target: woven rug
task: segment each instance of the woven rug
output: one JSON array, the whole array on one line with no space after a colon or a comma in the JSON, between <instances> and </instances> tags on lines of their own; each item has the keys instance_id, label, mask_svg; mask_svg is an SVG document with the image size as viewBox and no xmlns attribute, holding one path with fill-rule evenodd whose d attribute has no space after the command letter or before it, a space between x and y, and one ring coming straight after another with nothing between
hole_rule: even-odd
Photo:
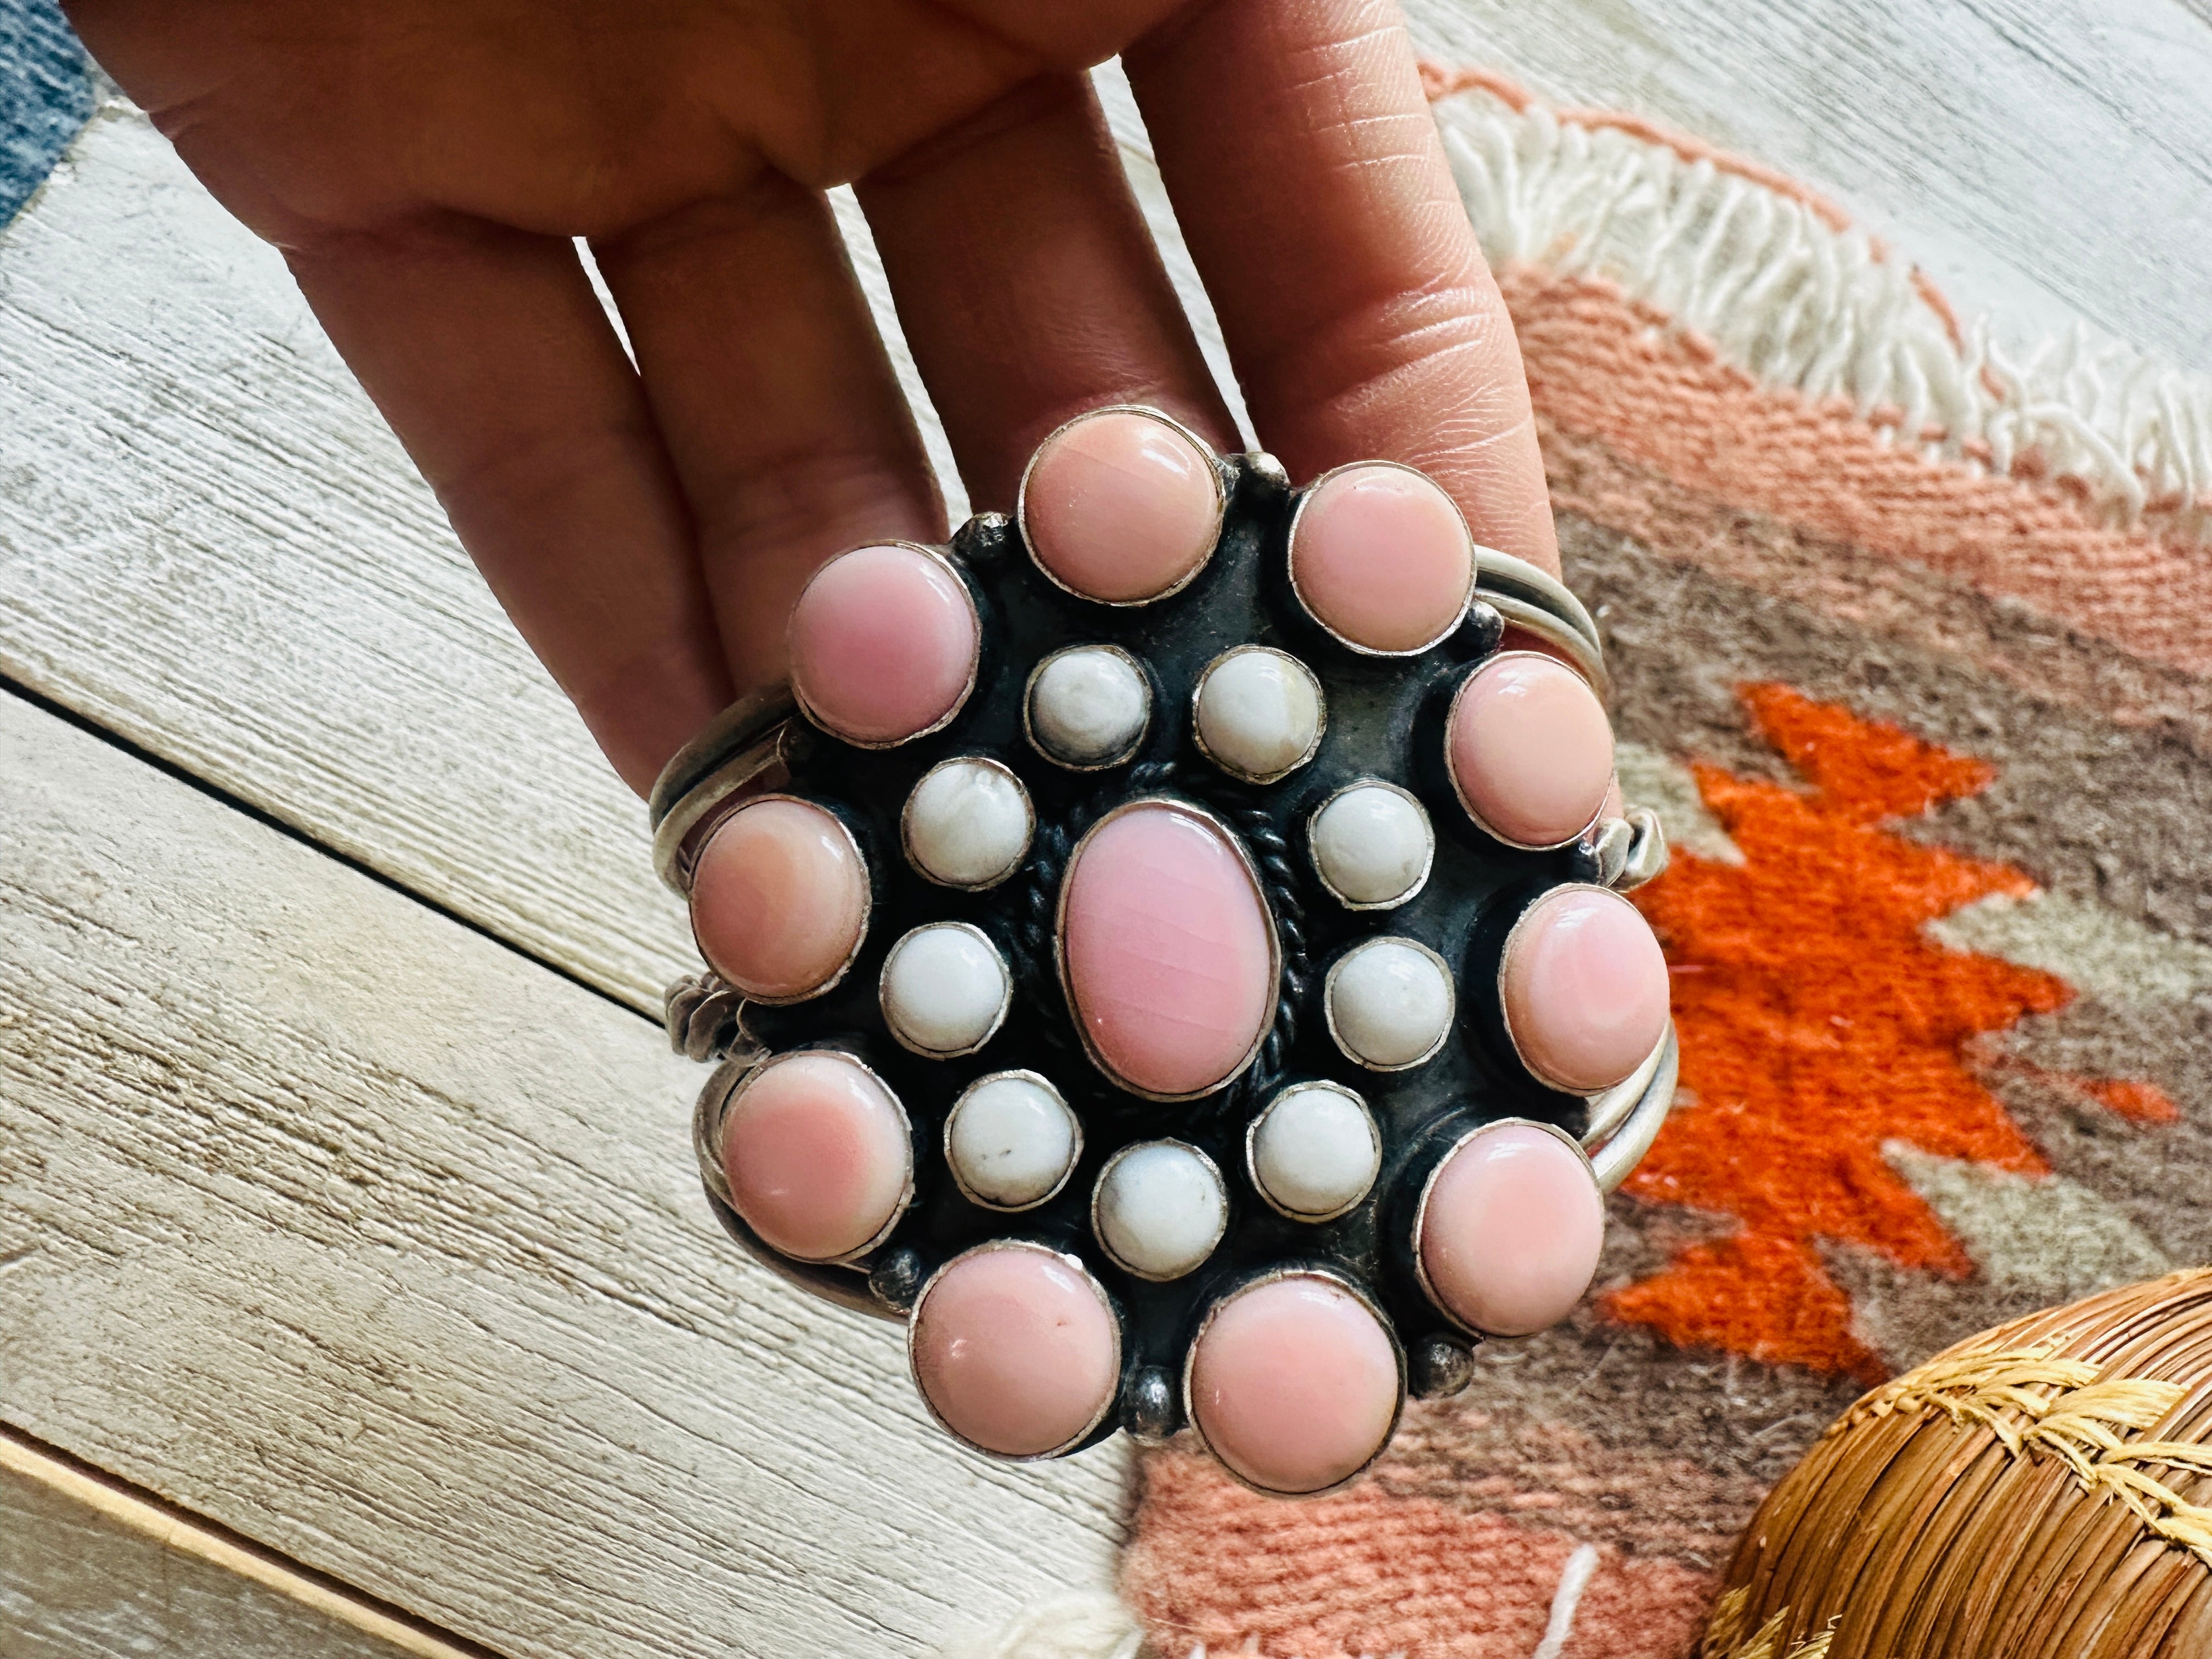
<instances>
[{"instance_id":1,"label":"woven rug","mask_svg":"<svg viewBox=\"0 0 2212 1659\"><path fill-rule=\"evenodd\" d=\"M1433 72L1431 87L1468 204L1510 301L1532 380L1569 576L1609 631L1627 793L1661 810L1677 854L1669 873L1638 895L1672 962L1685 1091L1654 1152L1615 1201L1598 1291L1565 1328L1486 1347L1464 1395L1414 1407L1382 1466L1345 1493L1302 1504L1257 1498L1180 1450L1146 1458L1121 1589L1158 1654L1665 1659L1694 1651L1717 1572L1765 1491L1863 1389L1995 1320L2212 1256L2212 390L2083 334L2021 355L1966 331L1908 261L1789 181L1613 113L1547 111L1496 76Z\"/></svg>"}]
</instances>

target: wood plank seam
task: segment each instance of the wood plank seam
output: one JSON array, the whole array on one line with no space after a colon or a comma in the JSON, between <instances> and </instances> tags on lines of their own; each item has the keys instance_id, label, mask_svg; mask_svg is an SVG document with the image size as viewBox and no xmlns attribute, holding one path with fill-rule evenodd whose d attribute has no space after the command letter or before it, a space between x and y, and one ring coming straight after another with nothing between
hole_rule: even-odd
<instances>
[{"instance_id":1,"label":"wood plank seam","mask_svg":"<svg viewBox=\"0 0 2212 1659\"><path fill-rule=\"evenodd\" d=\"M533 951L526 945L315 835L308 827L289 821L205 778L0 670L0 694L12 695L79 731L296 843L331 860L574 985L658 1030L661 1025L651 1014L556 958Z\"/></svg>"},{"instance_id":2,"label":"wood plank seam","mask_svg":"<svg viewBox=\"0 0 2212 1659\"><path fill-rule=\"evenodd\" d=\"M159 1544L246 1578L418 1659L502 1659L495 1650L446 1632L403 1610L300 1564L39 1441L11 1425L0 1422L0 1468L33 1480Z\"/></svg>"},{"instance_id":3,"label":"wood plank seam","mask_svg":"<svg viewBox=\"0 0 2212 1659\"><path fill-rule=\"evenodd\" d=\"M0 1277L4 1417L16 1427L432 1622L513 1655L914 1654L1059 1589L1109 1582L1125 1524L1125 1459L1114 1446L1044 1470L992 1466L926 1434L894 1331L798 1296L720 1237L681 1149L698 1078L654 1030L430 915L415 900L133 762L98 734L0 695L0 1252L35 1246Z\"/></svg>"}]
</instances>

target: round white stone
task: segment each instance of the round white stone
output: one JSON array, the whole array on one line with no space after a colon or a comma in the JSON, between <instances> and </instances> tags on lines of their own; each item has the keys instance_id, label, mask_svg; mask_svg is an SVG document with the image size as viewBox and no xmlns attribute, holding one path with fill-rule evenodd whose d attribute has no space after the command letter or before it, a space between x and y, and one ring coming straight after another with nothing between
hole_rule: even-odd
<instances>
[{"instance_id":1,"label":"round white stone","mask_svg":"<svg viewBox=\"0 0 2212 1659\"><path fill-rule=\"evenodd\" d=\"M1160 1281L1182 1277L1202 1263L1218 1243L1226 1224L1227 1200L1220 1176L1209 1160L1182 1142L1163 1141L1135 1145L1115 1155L1099 1176L1093 1203L1094 1228L1101 1245L1118 1264L1139 1277Z\"/></svg>"},{"instance_id":2,"label":"round white stone","mask_svg":"<svg viewBox=\"0 0 2212 1659\"><path fill-rule=\"evenodd\" d=\"M1380 1171L1380 1138L1365 1103L1355 1093L1337 1085L1318 1082L1297 1085L1278 1094L1255 1126L1250 1140L1251 1170L1255 1185L1271 1205L1292 1218L1316 1221L1329 1219L1350 1209L1366 1195Z\"/></svg>"},{"instance_id":3,"label":"round white stone","mask_svg":"<svg viewBox=\"0 0 2212 1659\"><path fill-rule=\"evenodd\" d=\"M1195 701L1196 736L1206 754L1228 772L1253 781L1266 782L1278 779L1307 761L1318 745L1322 725L1322 699L1317 682L1304 665L1284 653L1264 647L1234 651L1214 660L1203 675Z\"/></svg>"},{"instance_id":4,"label":"round white stone","mask_svg":"<svg viewBox=\"0 0 2212 1659\"><path fill-rule=\"evenodd\" d=\"M894 945L884 963L879 984L879 1001L888 1026L902 1043L927 1055L948 1056L967 1053L981 1046L996 1029L1007 1008L1011 989L1009 971L996 949L978 930L963 924L940 923L914 928Z\"/></svg>"},{"instance_id":5,"label":"round white stone","mask_svg":"<svg viewBox=\"0 0 2212 1659\"><path fill-rule=\"evenodd\" d=\"M1330 1027L1340 1048L1356 1062L1376 1070L1401 1070L1427 1059L1442 1042L1454 1012L1454 993L1449 974L1439 959L1408 939L1384 938L1362 944L1341 959L1329 976L1325 994Z\"/></svg>"},{"instance_id":6,"label":"round white stone","mask_svg":"<svg viewBox=\"0 0 2212 1659\"><path fill-rule=\"evenodd\" d=\"M1003 1210L1021 1210L1045 1201L1062 1185L1080 1153L1080 1129L1073 1113L1056 1090L1033 1073L1009 1072L981 1078L962 1092L949 1116L945 1136L948 1162L962 1190L976 1203Z\"/></svg>"},{"instance_id":7,"label":"round white stone","mask_svg":"<svg viewBox=\"0 0 2212 1659\"><path fill-rule=\"evenodd\" d=\"M1413 897L1425 882L1434 851L1433 830L1424 808L1407 793L1378 782L1353 785L1334 796L1315 817L1309 836L1316 871L1326 885L1346 904L1364 908L1388 908Z\"/></svg>"},{"instance_id":8,"label":"round white stone","mask_svg":"<svg viewBox=\"0 0 2212 1659\"><path fill-rule=\"evenodd\" d=\"M903 809L903 836L910 860L923 876L949 887L985 889L1006 879L1018 866L1030 842L1031 811L1026 792L1018 779L1003 766L970 756L941 762L916 783Z\"/></svg>"},{"instance_id":9,"label":"round white stone","mask_svg":"<svg viewBox=\"0 0 2212 1659\"><path fill-rule=\"evenodd\" d=\"M1102 646L1066 649L1048 659L1036 677L1029 692L1029 722L1035 744L1048 758L1075 768L1099 767L1116 763L1137 744L1150 714L1150 688L1141 672L1122 653Z\"/></svg>"}]
</instances>

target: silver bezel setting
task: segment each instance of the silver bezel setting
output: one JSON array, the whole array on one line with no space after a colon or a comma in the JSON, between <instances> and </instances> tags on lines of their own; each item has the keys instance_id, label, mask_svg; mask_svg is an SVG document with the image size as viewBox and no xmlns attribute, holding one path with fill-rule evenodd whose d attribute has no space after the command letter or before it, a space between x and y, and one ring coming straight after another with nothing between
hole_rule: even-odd
<instances>
[{"instance_id":1,"label":"silver bezel setting","mask_svg":"<svg viewBox=\"0 0 2212 1659\"><path fill-rule=\"evenodd\" d=\"M1370 1106L1358 1091L1331 1079L1315 1079L1288 1085L1276 1092L1248 1126L1245 1137L1245 1154L1248 1176L1263 1200L1278 1213L1292 1221L1317 1225L1339 1218L1358 1206L1371 1193L1379 1174L1383 1149L1379 1127ZM1260 1131L1282 1103L1291 1095L1313 1091L1333 1092L1352 1101L1358 1109L1373 1148L1373 1166L1359 1192L1346 1202L1323 1212L1308 1213L1288 1207L1273 1193L1261 1176L1257 1156Z\"/></svg>"},{"instance_id":2,"label":"silver bezel setting","mask_svg":"<svg viewBox=\"0 0 2212 1659\"><path fill-rule=\"evenodd\" d=\"M1248 1279L1212 1300L1185 1349L1181 1384L1184 1416L1194 1437L1230 1479L1249 1490L1273 1498L1316 1498L1341 1490L1369 1470L1387 1449L1403 1417L1407 1389L1407 1364L1404 1348L1393 1325L1373 1299L1357 1285L1334 1272L1315 1267L1277 1267ZM1390 1422L1372 1454L1355 1469L1329 1486L1295 1493L1263 1486L1246 1478L1208 1442L1194 1405L1194 1382L1197 1357L1216 1317L1232 1300L1267 1285L1292 1278L1317 1280L1350 1296L1364 1308L1382 1332L1392 1351L1397 1370L1395 1403Z\"/></svg>"},{"instance_id":3,"label":"silver bezel setting","mask_svg":"<svg viewBox=\"0 0 2212 1659\"><path fill-rule=\"evenodd\" d=\"M1274 647L1247 642L1224 650L1211 659L1198 676L1190 697L1191 732L1194 746L1219 769L1229 775L1255 785L1272 785L1310 763L1317 754L1328 728L1328 711L1325 690L1311 668L1294 654ZM1287 765L1268 773L1253 773L1235 766L1213 751L1204 738L1200 702L1216 671L1233 658L1255 653L1276 658L1293 666L1304 678L1314 693L1317 720L1313 738L1298 757Z\"/></svg>"},{"instance_id":4,"label":"silver bezel setting","mask_svg":"<svg viewBox=\"0 0 2212 1659\"><path fill-rule=\"evenodd\" d=\"M1121 1316L1107 1290L1079 1257L1027 1239L991 1239L964 1249L939 1266L921 1285L908 1317L905 1342L909 1377L926 1410L940 1428L969 1449L1002 1463L1031 1463L1063 1456L1089 1439L1112 1413L1118 1403L1125 1346ZM1004 1250L1033 1251L1046 1255L1079 1274L1105 1311L1114 1336L1112 1370L1116 1383L1083 1429L1054 1448L1031 1454L1012 1455L992 1450L960 1434L939 1411L922 1382L915 1348L927 1300L948 1272L973 1256Z\"/></svg>"},{"instance_id":5,"label":"silver bezel setting","mask_svg":"<svg viewBox=\"0 0 2212 1659\"><path fill-rule=\"evenodd\" d=\"M1361 939L1340 953L1330 967L1323 981L1322 1010L1324 1021L1333 1042L1340 1053L1362 1068L1384 1075L1413 1070L1432 1060L1448 1040L1458 1011L1458 988L1447 961L1431 947L1408 936L1384 934ZM1443 1026L1434 1042L1419 1057L1400 1064L1382 1065L1364 1058L1352 1048L1338 1029L1334 994L1339 975L1346 963L1361 952L1385 943L1408 946L1427 957L1440 971L1448 994L1448 1006Z\"/></svg>"},{"instance_id":6,"label":"silver bezel setting","mask_svg":"<svg viewBox=\"0 0 2212 1659\"><path fill-rule=\"evenodd\" d=\"M878 1003L886 1030L901 1047L926 1060L953 1060L976 1053L991 1041L1002 1027L1012 1007L1014 991L1012 969L1004 951L979 927L966 921L943 921L922 923L906 931L887 951L878 980ZM912 1041L893 1019L884 1000L891 968L904 945L922 933L952 930L965 933L981 942L1000 967L1002 991L998 1006L984 1034L973 1043L956 1049L942 1050L925 1048Z\"/></svg>"},{"instance_id":7,"label":"silver bezel setting","mask_svg":"<svg viewBox=\"0 0 2212 1659\"><path fill-rule=\"evenodd\" d=\"M819 1047L794 1049L768 1056L746 1068L732 1082L714 1113L711 1136L713 1159L704 1161L711 1172L710 1188L760 1238L763 1244L789 1261L812 1266L848 1266L860 1261L879 1248L896 1228L911 1206L915 1192L916 1174L911 1119L899 1095L861 1058L842 1048ZM890 1099L904 1130L905 1175L901 1194L888 1220L866 1243L850 1251L827 1257L805 1257L773 1245L738 1206L727 1186L724 1144L729 1119L742 1097L765 1075L785 1062L804 1056L833 1055L858 1067Z\"/></svg>"},{"instance_id":8,"label":"silver bezel setting","mask_svg":"<svg viewBox=\"0 0 2212 1659\"><path fill-rule=\"evenodd\" d=\"M1192 1144L1169 1136L1127 1144L1116 1151L1105 1163L1094 1182L1089 1206L1091 1233L1103 1254L1120 1268L1136 1278L1156 1283L1168 1283L1188 1277L1211 1259L1225 1235L1229 1213L1228 1191L1219 1167L1207 1153ZM1137 1152L1167 1146L1188 1154L1202 1164L1212 1176L1223 1200L1221 1222L1215 1229L1205 1251L1191 1267L1170 1274L1148 1272L1132 1265L1114 1250L1101 1228L1099 1209L1101 1195L1112 1173Z\"/></svg>"},{"instance_id":9,"label":"silver bezel setting","mask_svg":"<svg viewBox=\"0 0 2212 1659\"><path fill-rule=\"evenodd\" d=\"M1282 949L1277 922L1257 866L1238 836L1211 812L1183 800L1166 795L1144 795L1119 805L1089 827L1071 851L1062 872L1054 911L1054 955L1055 973L1087 1055L1098 1072L1116 1087L1139 1097L1164 1104L1200 1099L1230 1085L1250 1066L1273 1029L1281 999ZM1109 824L1129 812L1146 809L1169 809L1200 821L1232 848L1244 871L1266 924L1268 941L1270 1000L1260 1030L1236 1066L1219 1079L1204 1088L1186 1093L1164 1094L1142 1089L1117 1073L1098 1052L1079 1007L1067 967L1066 945L1067 898L1079 863L1094 837Z\"/></svg>"},{"instance_id":10,"label":"silver bezel setting","mask_svg":"<svg viewBox=\"0 0 2212 1659\"><path fill-rule=\"evenodd\" d=\"M966 605L975 629L963 684L951 707L932 724L898 738L885 740L866 740L847 735L811 706L795 678L790 681L791 696L800 711L813 726L836 740L861 750L890 750L943 730L958 717L973 695L978 682L983 634L982 617L965 576L944 549L897 538L885 538L859 543L825 560L808 579L793 605L793 617L806 592L829 567L849 554L878 547L897 548L921 554L942 568L951 577ZM787 623L786 631L787 648L791 628Z\"/></svg>"},{"instance_id":11,"label":"silver bezel setting","mask_svg":"<svg viewBox=\"0 0 2212 1659\"><path fill-rule=\"evenodd\" d=\"M737 811L752 798L746 792L759 781L784 766L781 731L734 756L693 788L655 832L655 864L665 883L688 900L698 857L723 819Z\"/></svg>"},{"instance_id":12,"label":"silver bezel setting","mask_svg":"<svg viewBox=\"0 0 2212 1659\"><path fill-rule=\"evenodd\" d=\"M1062 422L1041 440L1024 466L1018 489L1014 522L1032 564L1050 585L1076 599L1115 609L1135 609L1170 598L1189 586L1211 563L1218 549L1230 499L1228 474L1224 461L1213 446L1190 428L1158 410L1143 405L1115 403L1088 410ZM1205 461L1213 484L1215 503L1212 533L1206 550L1186 574L1161 592L1134 599L1111 601L1083 592L1061 580L1042 559L1026 514L1031 480L1043 452L1062 434L1088 420L1106 414L1136 414L1168 428L1193 445Z\"/></svg>"},{"instance_id":13,"label":"silver bezel setting","mask_svg":"<svg viewBox=\"0 0 2212 1659\"><path fill-rule=\"evenodd\" d=\"M713 820L732 799L788 759L786 742L794 720L796 705L787 687L777 684L739 697L710 721L665 763L648 795L648 822L652 829L653 866L660 879L680 896L687 896L693 866Z\"/></svg>"},{"instance_id":14,"label":"silver bezel setting","mask_svg":"<svg viewBox=\"0 0 2212 1659\"><path fill-rule=\"evenodd\" d=\"M1542 1085L1564 1094L1586 1099L1603 1097L1632 1079L1652 1062L1647 1058L1621 1082L1589 1090L1560 1083L1531 1061L1514 1029L1504 982L1516 944L1522 939L1537 911L1561 894L1583 891L1602 895L1634 910L1632 903L1616 890L1595 884L1571 882L1559 884L1544 890L1516 917L1501 947L1496 975L1496 993L1501 1024L1516 1057L1526 1071ZM1670 1018L1668 1033L1673 1030Z\"/></svg>"},{"instance_id":15,"label":"silver bezel setting","mask_svg":"<svg viewBox=\"0 0 2212 1659\"><path fill-rule=\"evenodd\" d=\"M929 768L908 791L899 813L902 853L909 867L927 882L951 890L977 892L988 890L1003 884L1018 872L1034 842L1037 819L1033 799L1018 774L999 759L981 753L951 756ZM1001 775L1012 783L1023 805L1025 824L1022 848L1003 873L980 883L958 883L943 879L928 870L915 854L912 838L914 800L932 777L953 767L979 767Z\"/></svg>"},{"instance_id":16,"label":"silver bezel setting","mask_svg":"<svg viewBox=\"0 0 2212 1659\"><path fill-rule=\"evenodd\" d=\"M1425 1176L1412 1218L1409 1243L1417 1280L1428 1302L1453 1328L1479 1339L1493 1336L1454 1314L1441 1299L1428 1275L1423 1246L1425 1223L1434 1188L1446 1166L1468 1145L1489 1133L1511 1126L1537 1128L1569 1147L1589 1176L1603 1207L1606 1193L1588 1152L1574 1136L1553 1125L1527 1118L1510 1117L1495 1120L1468 1130L1456 1138Z\"/></svg>"},{"instance_id":17,"label":"silver bezel setting","mask_svg":"<svg viewBox=\"0 0 2212 1659\"><path fill-rule=\"evenodd\" d=\"M997 1071L975 1079L962 1089L946 1115L941 1135L942 1155L957 1188L969 1202L998 1214L1013 1214L1032 1210L1049 1202L1064 1190L1081 1160L1085 1145L1082 1119L1066 1101L1064 1094L1048 1078L1031 1069L1017 1067ZM970 1097L988 1084L1010 1079L1024 1079L1042 1087L1056 1103L1072 1128L1072 1152L1066 1164L1052 1187L1039 1198L1020 1205L1004 1205L980 1195L968 1184L952 1152L953 1124Z\"/></svg>"},{"instance_id":18,"label":"silver bezel setting","mask_svg":"<svg viewBox=\"0 0 2212 1659\"><path fill-rule=\"evenodd\" d=\"M1309 814L1305 822L1307 858L1319 883L1344 909L1357 912L1380 912L1401 908L1419 896L1433 872L1437 846L1436 828L1425 805L1414 793L1387 780L1370 776L1354 780L1328 795ZM1398 897L1380 902L1356 902L1345 896L1331 881L1316 849L1314 838L1316 827L1322 815L1340 799L1359 790L1382 788L1411 802L1419 815L1427 847L1419 875L1409 887Z\"/></svg>"},{"instance_id":19,"label":"silver bezel setting","mask_svg":"<svg viewBox=\"0 0 2212 1659\"><path fill-rule=\"evenodd\" d=\"M829 993L844 981L866 945L873 912L873 880L866 856L850 827L838 815L819 801L786 793L767 792L746 797L726 816L725 822L747 808L772 801L788 801L810 808L830 820L843 837L862 877L862 900L860 915L853 945L833 973L820 984L799 994L772 997L753 993L722 970L708 954L692 922L694 946L708 966L750 1003L763 1006L786 1006L808 1001Z\"/></svg>"},{"instance_id":20,"label":"silver bezel setting","mask_svg":"<svg viewBox=\"0 0 2212 1659\"><path fill-rule=\"evenodd\" d=\"M1095 773L1111 769L1127 763L1143 746L1152 730L1157 699L1156 688L1141 662L1123 647L1104 641L1072 644L1053 651L1037 661L1024 683L1021 702L1023 735L1033 751L1054 766L1073 773ZM1135 733L1124 748L1109 758L1093 763L1078 763L1060 757L1038 738L1032 720L1032 701L1038 681L1050 664L1077 653L1105 653L1121 659L1136 676L1146 696L1145 714Z\"/></svg>"},{"instance_id":21,"label":"silver bezel setting","mask_svg":"<svg viewBox=\"0 0 2212 1659\"><path fill-rule=\"evenodd\" d=\"M1303 613L1333 640L1358 655L1381 659L1407 659L1419 656L1441 644L1462 625L1479 587L1480 571L1479 547L1458 505L1435 480L1416 468L1392 460L1364 460L1347 464L1324 472L1299 491L1285 536L1285 564L1289 585ZM1436 489L1452 508L1468 550L1469 574L1466 590L1450 621L1435 635L1416 647L1391 651L1364 646L1340 633L1318 614L1297 582L1296 550L1297 534L1308 505L1328 483L1344 474L1383 468L1406 472Z\"/></svg>"},{"instance_id":22,"label":"silver bezel setting","mask_svg":"<svg viewBox=\"0 0 2212 1659\"><path fill-rule=\"evenodd\" d=\"M1462 700L1480 677L1498 664L1518 660L1531 660L1572 669L1549 654L1523 649L1497 652L1474 664L1453 692L1444 724L1443 769L1460 807L1483 833L1507 847L1523 851L1551 851L1571 846L1583 838L1602 818L1611 785L1601 795L1589 818L1568 836L1553 842L1537 843L1517 841L1505 835L1485 817L1469 800L1452 762L1451 744ZM1607 716L1608 734L1611 738L1610 720Z\"/></svg>"}]
</instances>

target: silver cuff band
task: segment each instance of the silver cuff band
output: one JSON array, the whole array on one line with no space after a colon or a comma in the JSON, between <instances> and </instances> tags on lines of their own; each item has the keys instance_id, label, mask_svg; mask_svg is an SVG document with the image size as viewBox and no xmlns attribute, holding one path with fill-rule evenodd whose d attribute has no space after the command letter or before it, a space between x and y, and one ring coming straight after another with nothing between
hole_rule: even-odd
<instances>
[{"instance_id":1,"label":"silver cuff band","mask_svg":"<svg viewBox=\"0 0 2212 1659\"><path fill-rule=\"evenodd\" d=\"M663 882L680 895L688 895L696 830L724 801L784 761L781 743L797 707L787 688L778 685L741 697L707 726L665 764L650 794L648 806L656 870Z\"/></svg>"},{"instance_id":2,"label":"silver cuff band","mask_svg":"<svg viewBox=\"0 0 2212 1659\"><path fill-rule=\"evenodd\" d=\"M1679 1073L1679 1042L1673 1024L1655 1051L1630 1079L1589 1101L1588 1126L1581 1139L1601 1189L1609 1193L1619 1188L1651 1146L1672 1108Z\"/></svg>"},{"instance_id":3,"label":"silver cuff band","mask_svg":"<svg viewBox=\"0 0 2212 1659\"><path fill-rule=\"evenodd\" d=\"M1559 649L1589 680L1601 699L1610 697L1610 678L1604 661L1602 640L1595 622L1580 599L1559 580L1527 561L1484 547L1478 547L1477 597L1492 605L1510 625L1519 627Z\"/></svg>"}]
</instances>

